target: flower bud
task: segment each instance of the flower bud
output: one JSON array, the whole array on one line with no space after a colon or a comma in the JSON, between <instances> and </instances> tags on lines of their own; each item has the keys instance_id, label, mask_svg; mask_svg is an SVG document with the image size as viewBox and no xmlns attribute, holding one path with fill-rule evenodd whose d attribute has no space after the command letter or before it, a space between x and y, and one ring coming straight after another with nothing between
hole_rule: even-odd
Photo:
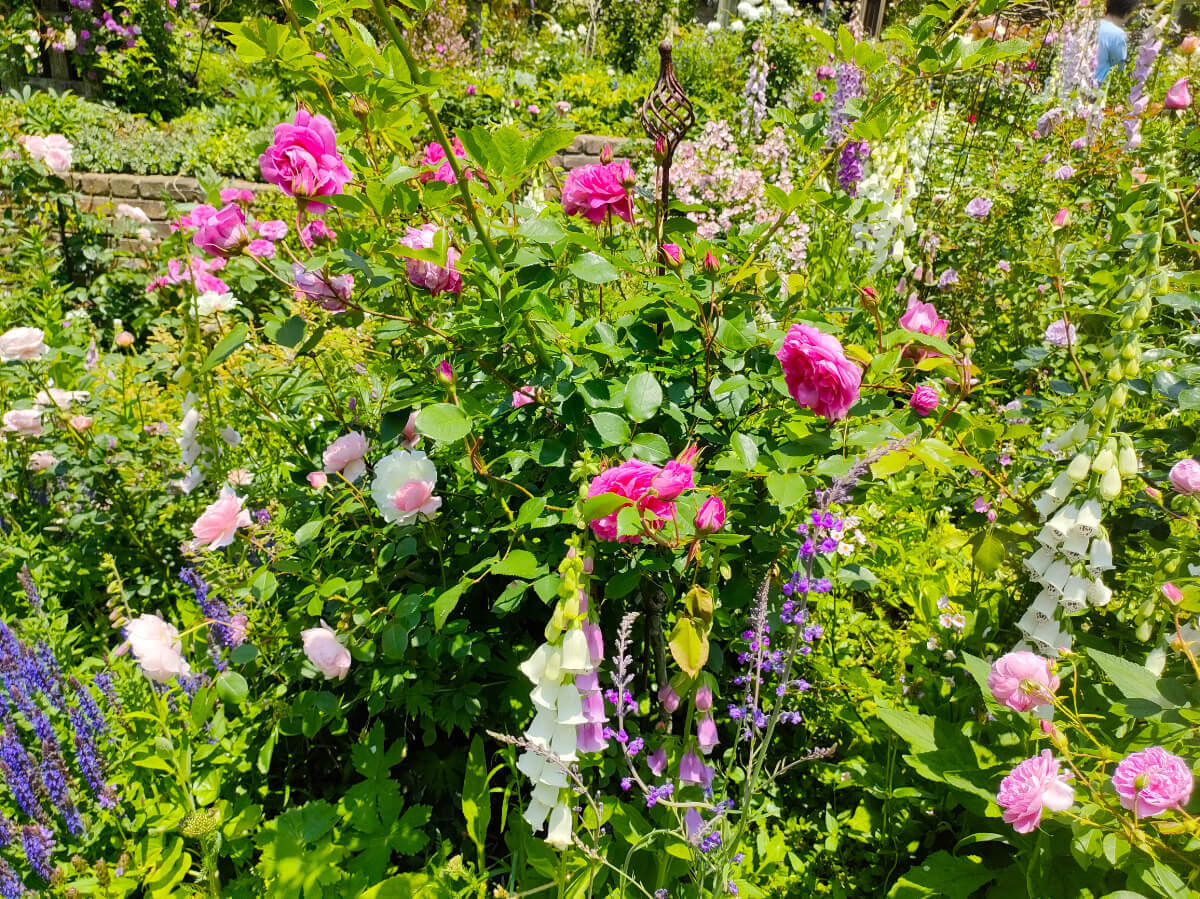
<instances>
[{"instance_id":1,"label":"flower bud","mask_svg":"<svg viewBox=\"0 0 1200 899\"><path fill-rule=\"evenodd\" d=\"M1179 46L1180 53L1186 56L1194 54L1200 47L1200 37L1194 34L1188 34L1181 42Z\"/></svg>"},{"instance_id":2,"label":"flower bud","mask_svg":"<svg viewBox=\"0 0 1200 899\"><path fill-rule=\"evenodd\" d=\"M702 268L706 274L714 275L720 270L720 263L711 250L707 251L702 263Z\"/></svg>"},{"instance_id":3,"label":"flower bud","mask_svg":"<svg viewBox=\"0 0 1200 899\"><path fill-rule=\"evenodd\" d=\"M134 335L128 331L122 330L116 334L114 341L117 346L125 348L131 346L134 342Z\"/></svg>"},{"instance_id":4,"label":"flower bud","mask_svg":"<svg viewBox=\"0 0 1200 899\"><path fill-rule=\"evenodd\" d=\"M660 136L656 141L653 150L653 157L656 163L660 165L664 162L667 156L668 148L665 136Z\"/></svg>"},{"instance_id":5,"label":"flower bud","mask_svg":"<svg viewBox=\"0 0 1200 899\"><path fill-rule=\"evenodd\" d=\"M1067 470L1067 475L1073 482L1078 483L1086 478L1090 467L1091 461L1089 457L1084 453L1080 453L1073 458Z\"/></svg>"},{"instance_id":6,"label":"flower bud","mask_svg":"<svg viewBox=\"0 0 1200 899\"><path fill-rule=\"evenodd\" d=\"M601 151L599 159L601 163L606 165L611 163L613 161L614 155L611 145L606 144Z\"/></svg>"},{"instance_id":7,"label":"flower bud","mask_svg":"<svg viewBox=\"0 0 1200 899\"><path fill-rule=\"evenodd\" d=\"M1098 474L1103 474L1109 470L1113 465L1115 461L1114 454L1108 448L1104 448L1093 458L1091 466L1092 470Z\"/></svg>"},{"instance_id":8,"label":"flower bud","mask_svg":"<svg viewBox=\"0 0 1200 899\"><path fill-rule=\"evenodd\" d=\"M1113 383L1117 383L1123 380L1124 376L1124 368L1122 364L1119 360L1114 360L1108 368L1106 375L1108 380Z\"/></svg>"},{"instance_id":9,"label":"flower bud","mask_svg":"<svg viewBox=\"0 0 1200 899\"><path fill-rule=\"evenodd\" d=\"M1137 377L1140 373L1140 359L1135 358L1126 362L1123 369L1125 377L1130 378Z\"/></svg>"},{"instance_id":10,"label":"flower bud","mask_svg":"<svg viewBox=\"0 0 1200 899\"><path fill-rule=\"evenodd\" d=\"M703 685L697 688L694 698L694 704L697 711L705 712L711 710L713 702L713 697L711 688L707 685Z\"/></svg>"},{"instance_id":11,"label":"flower bud","mask_svg":"<svg viewBox=\"0 0 1200 899\"><path fill-rule=\"evenodd\" d=\"M442 360L436 367L436 373L439 380L443 383L449 385L454 383L454 373L452 368L447 360Z\"/></svg>"},{"instance_id":12,"label":"flower bud","mask_svg":"<svg viewBox=\"0 0 1200 899\"><path fill-rule=\"evenodd\" d=\"M1098 418L1103 416L1107 410L1108 404L1108 399L1102 395L1098 395L1094 401L1091 408L1092 413Z\"/></svg>"},{"instance_id":13,"label":"flower bud","mask_svg":"<svg viewBox=\"0 0 1200 899\"><path fill-rule=\"evenodd\" d=\"M1119 384L1111 391L1110 403L1118 409L1124 406L1128 396L1128 386L1123 384Z\"/></svg>"},{"instance_id":14,"label":"flower bud","mask_svg":"<svg viewBox=\"0 0 1200 899\"><path fill-rule=\"evenodd\" d=\"M354 96L351 101L351 109L353 114L359 118L364 118L370 113L370 107L366 100L358 96Z\"/></svg>"},{"instance_id":15,"label":"flower bud","mask_svg":"<svg viewBox=\"0 0 1200 899\"><path fill-rule=\"evenodd\" d=\"M680 700L678 695L673 688L671 684L666 684L658 692L658 697L664 708L669 713L674 713L678 707Z\"/></svg>"},{"instance_id":16,"label":"flower bud","mask_svg":"<svg viewBox=\"0 0 1200 899\"><path fill-rule=\"evenodd\" d=\"M1121 493L1121 477L1116 467L1111 467L1104 474L1101 479L1100 488L1100 495L1107 500L1113 500Z\"/></svg>"},{"instance_id":17,"label":"flower bud","mask_svg":"<svg viewBox=\"0 0 1200 899\"><path fill-rule=\"evenodd\" d=\"M662 258L665 264L673 269L677 269L681 266L683 259L682 249L677 244L671 243L663 243L660 248Z\"/></svg>"},{"instance_id":18,"label":"flower bud","mask_svg":"<svg viewBox=\"0 0 1200 899\"><path fill-rule=\"evenodd\" d=\"M1125 477L1130 477L1136 475L1139 469L1138 457L1134 448L1130 443L1121 448L1118 458L1118 469L1121 475Z\"/></svg>"}]
</instances>

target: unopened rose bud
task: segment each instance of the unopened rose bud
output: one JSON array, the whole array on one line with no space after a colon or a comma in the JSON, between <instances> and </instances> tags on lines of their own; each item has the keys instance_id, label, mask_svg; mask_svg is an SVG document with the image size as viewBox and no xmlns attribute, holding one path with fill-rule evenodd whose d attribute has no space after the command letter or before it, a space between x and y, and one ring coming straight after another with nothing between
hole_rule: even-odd
<instances>
[{"instance_id":1,"label":"unopened rose bud","mask_svg":"<svg viewBox=\"0 0 1200 899\"><path fill-rule=\"evenodd\" d=\"M666 264L673 268L677 268L681 266L683 259L682 249L677 244L671 243L663 243L660 248L663 259Z\"/></svg>"},{"instance_id":2,"label":"unopened rose bud","mask_svg":"<svg viewBox=\"0 0 1200 899\"><path fill-rule=\"evenodd\" d=\"M1070 211L1065 207L1059 209L1055 215L1053 221L1053 226L1056 228L1064 227L1069 223L1070 217Z\"/></svg>"},{"instance_id":3,"label":"unopened rose bud","mask_svg":"<svg viewBox=\"0 0 1200 899\"><path fill-rule=\"evenodd\" d=\"M1193 34L1188 34L1180 43L1179 49L1182 54L1190 56L1200 48L1200 37Z\"/></svg>"},{"instance_id":4,"label":"unopened rose bud","mask_svg":"<svg viewBox=\"0 0 1200 899\"><path fill-rule=\"evenodd\" d=\"M702 263L702 267L705 273L712 275L717 273L720 268L720 262L710 249L707 251Z\"/></svg>"},{"instance_id":5,"label":"unopened rose bud","mask_svg":"<svg viewBox=\"0 0 1200 899\"><path fill-rule=\"evenodd\" d=\"M600 156L600 162L605 165L609 164L613 161L614 155L611 145L605 145L601 151Z\"/></svg>"},{"instance_id":6,"label":"unopened rose bud","mask_svg":"<svg viewBox=\"0 0 1200 899\"><path fill-rule=\"evenodd\" d=\"M445 384L453 384L455 379L453 370L448 361L442 360L436 367L436 373L439 380Z\"/></svg>"},{"instance_id":7,"label":"unopened rose bud","mask_svg":"<svg viewBox=\"0 0 1200 899\"><path fill-rule=\"evenodd\" d=\"M656 141L654 146L653 155L655 162L660 165L664 162L667 156L668 148L665 136L660 136Z\"/></svg>"},{"instance_id":8,"label":"unopened rose bud","mask_svg":"<svg viewBox=\"0 0 1200 899\"><path fill-rule=\"evenodd\" d=\"M370 106L363 98L356 96L351 99L351 108L354 115L360 118L364 118L370 113Z\"/></svg>"}]
</instances>

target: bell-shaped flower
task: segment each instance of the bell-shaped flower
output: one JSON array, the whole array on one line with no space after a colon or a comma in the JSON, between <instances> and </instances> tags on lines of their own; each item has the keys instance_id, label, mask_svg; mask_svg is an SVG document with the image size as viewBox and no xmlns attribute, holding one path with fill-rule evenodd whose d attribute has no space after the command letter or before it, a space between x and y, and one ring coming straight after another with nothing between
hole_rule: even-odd
<instances>
[{"instance_id":1,"label":"bell-shaped flower","mask_svg":"<svg viewBox=\"0 0 1200 899\"><path fill-rule=\"evenodd\" d=\"M593 666L598 666L604 661L604 647L603 634L599 626L591 623L584 623L582 629L587 641L590 656Z\"/></svg>"},{"instance_id":2,"label":"bell-shaped flower","mask_svg":"<svg viewBox=\"0 0 1200 899\"><path fill-rule=\"evenodd\" d=\"M583 694L600 690L599 677L595 671L591 671L576 675L574 679L575 687Z\"/></svg>"},{"instance_id":3,"label":"bell-shaped flower","mask_svg":"<svg viewBox=\"0 0 1200 899\"><path fill-rule=\"evenodd\" d=\"M1066 614L1075 614L1087 608L1087 591L1089 583L1086 579L1073 575L1066 582L1059 602Z\"/></svg>"},{"instance_id":4,"label":"bell-shaped flower","mask_svg":"<svg viewBox=\"0 0 1200 899\"><path fill-rule=\"evenodd\" d=\"M1048 521L1047 526L1063 540L1075 525L1080 511L1078 507L1072 504L1061 508Z\"/></svg>"},{"instance_id":5,"label":"bell-shaped flower","mask_svg":"<svg viewBox=\"0 0 1200 899\"><path fill-rule=\"evenodd\" d=\"M1087 536L1093 536L1099 532L1102 515L1102 511L1099 501L1095 499L1088 499L1080 508L1074 524L1074 530Z\"/></svg>"},{"instance_id":6,"label":"bell-shaped flower","mask_svg":"<svg viewBox=\"0 0 1200 899\"><path fill-rule=\"evenodd\" d=\"M577 726L577 752L584 753L592 753L601 752L608 747L608 742L604 735L603 725L599 723L589 723Z\"/></svg>"},{"instance_id":7,"label":"bell-shaped flower","mask_svg":"<svg viewBox=\"0 0 1200 899\"><path fill-rule=\"evenodd\" d=\"M524 813L523 817L534 831L540 830L543 826L550 811L550 808L544 804L535 800L531 800Z\"/></svg>"},{"instance_id":8,"label":"bell-shaped flower","mask_svg":"<svg viewBox=\"0 0 1200 899\"><path fill-rule=\"evenodd\" d=\"M1085 479L1090 472L1091 464L1091 458L1085 453L1080 453L1073 458L1067 469L1067 475L1072 481L1077 483Z\"/></svg>"},{"instance_id":9,"label":"bell-shaped flower","mask_svg":"<svg viewBox=\"0 0 1200 899\"><path fill-rule=\"evenodd\" d=\"M517 766L518 770L525 775L532 781L540 781L543 770L547 765L547 759L543 756L537 753L526 750L518 757Z\"/></svg>"},{"instance_id":10,"label":"bell-shaped flower","mask_svg":"<svg viewBox=\"0 0 1200 899\"><path fill-rule=\"evenodd\" d=\"M1044 547L1055 548L1060 544L1062 539L1058 532L1053 529L1049 525L1045 525L1036 536L1036 541Z\"/></svg>"},{"instance_id":11,"label":"bell-shaped flower","mask_svg":"<svg viewBox=\"0 0 1200 899\"><path fill-rule=\"evenodd\" d=\"M1058 655L1061 650L1069 648L1071 644L1071 638L1062 632L1055 621L1039 623L1032 631L1027 633L1028 639L1038 647L1045 654L1051 654Z\"/></svg>"},{"instance_id":12,"label":"bell-shaped flower","mask_svg":"<svg viewBox=\"0 0 1200 899\"><path fill-rule=\"evenodd\" d=\"M577 761L577 730L575 725L556 725L549 747L552 752L562 760L568 762Z\"/></svg>"},{"instance_id":13,"label":"bell-shaped flower","mask_svg":"<svg viewBox=\"0 0 1200 899\"><path fill-rule=\"evenodd\" d=\"M583 710L580 693L572 684L564 684L558 692L557 719L559 725L577 725L590 723Z\"/></svg>"},{"instance_id":14,"label":"bell-shaped flower","mask_svg":"<svg viewBox=\"0 0 1200 899\"><path fill-rule=\"evenodd\" d=\"M657 776L661 776L667 767L668 759L665 748L660 747L647 757L647 764L651 771Z\"/></svg>"},{"instance_id":15,"label":"bell-shaped flower","mask_svg":"<svg viewBox=\"0 0 1200 899\"><path fill-rule=\"evenodd\" d=\"M552 651L552 646L543 642L530 657L518 667L532 683L537 684L542 681L546 666Z\"/></svg>"},{"instance_id":16,"label":"bell-shaped flower","mask_svg":"<svg viewBox=\"0 0 1200 899\"><path fill-rule=\"evenodd\" d=\"M1110 501L1115 499L1120 495L1122 486L1122 480L1119 471L1115 465L1104 473L1101 479L1099 491L1102 498Z\"/></svg>"},{"instance_id":17,"label":"bell-shaped flower","mask_svg":"<svg viewBox=\"0 0 1200 899\"><path fill-rule=\"evenodd\" d=\"M1061 596L1067 581L1071 575L1071 568L1064 560L1057 560L1049 566L1043 575L1042 582L1046 588Z\"/></svg>"},{"instance_id":18,"label":"bell-shaped flower","mask_svg":"<svg viewBox=\"0 0 1200 899\"><path fill-rule=\"evenodd\" d=\"M1087 598L1092 605L1099 608L1105 606L1111 601L1112 595L1111 589L1100 579L1096 578L1089 583L1087 593Z\"/></svg>"},{"instance_id":19,"label":"bell-shaped flower","mask_svg":"<svg viewBox=\"0 0 1200 899\"><path fill-rule=\"evenodd\" d=\"M560 850L565 849L571 845L573 826L571 811L565 803L559 803L551 813L545 842L551 846Z\"/></svg>"},{"instance_id":20,"label":"bell-shaped flower","mask_svg":"<svg viewBox=\"0 0 1200 899\"><path fill-rule=\"evenodd\" d=\"M586 635L581 628L574 628L566 632L563 640L561 670L567 673L584 673L594 670Z\"/></svg>"},{"instance_id":21,"label":"bell-shaped flower","mask_svg":"<svg viewBox=\"0 0 1200 899\"><path fill-rule=\"evenodd\" d=\"M1105 536L1101 535L1094 538L1091 543L1089 553L1089 559L1087 565L1088 570L1091 574L1096 575L1113 568L1112 559L1112 549L1111 544Z\"/></svg>"},{"instance_id":22,"label":"bell-shaped flower","mask_svg":"<svg viewBox=\"0 0 1200 899\"><path fill-rule=\"evenodd\" d=\"M1029 608L1039 618L1045 620L1052 620L1055 612L1058 606L1058 598L1054 592L1043 588L1039 593Z\"/></svg>"},{"instance_id":23,"label":"bell-shaped flower","mask_svg":"<svg viewBox=\"0 0 1200 899\"><path fill-rule=\"evenodd\" d=\"M559 800L560 788L541 782L535 783L532 793L532 800L551 807L557 804Z\"/></svg>"},{"instance_id":24,"label":"bell-shaped flower","mask_svg":"<svg viewBox=\"0 0 1200 899\"><path fill-rule=\"evenodd\" d=\"M1062 554L1072 563L1082 561L1087 555L1089 546L1090 538L1082 535L1076 531L1072 531L1068 535L1061 547Z\"/></svg>"},{"instance_id":25,"label":"bell-shaped flower","mask_svg":"<svg viewBox=\"0 0 1200 899\"><path fill-rule=\"evenodd\" d=\"M1046 490L1045 493L1060 501L1065 500L1070 493L1074 485L1074 481L1069 477L1066 471L1059 473Z\"/></svg>"},{"instance_id":26,"label":"bell-shaped flower","mask_svg":"<svg viewBox=\"0 0 1200 899\"><path fill-rule=\"evenodd\" d=\"M1045 520L1051 516L1055 511L1062 504L1060 500L1046 493L1042 493L1033 503L1033 504L1041 519Z\"/></svg>"},{"instance_id":27,"label":"bell-shaped flower","mask_svg":"<svg viewBox=\"0 0 1200 899\"><path fill-rule=\"evenodd\" d=\"M602 724L608 720L605 711L604 697L599 691L581 694L582 710L588 724Z\"/></svg>"},{"instance_id":28,"label":"bell-shaped flower","mask_svg":"<svg viewBox=\"0 0 1200 899\"><path fill-rule=\"evenodd\" d=\"M706 755L710 753L715 746L719 744L719 737L715 723L711 715L704 715L697 724L697 739L700 750Z\"/></svg>"},{"instance_id":29,"label":"bell-shaped flower","mask_svg":"<svg viewBox=\"0 0 1200 899\"><path fill-rule=\"evenodd\" d=\"M548 748L555 735L557 730L556 716L554 710L538 708L533 720L525 733L525 737L533 743L544 748Z\"/></svg>"},{"instance_id":30,"label":"bell-shaped flower","mask_svg":"<svg viewBox=\"0 0 1200 899\"><path fill-rule=\"evenodd\" d=\"M557 681L542 680L535 686L530 695L532 702L538 707L543 709L554 710L558 708L558 704L560 692L565 687Z\"/></svg>"},{"instance_id":31,"label":"bell-shaped flower","mask_svg":"<svg viewBox=\"0 0 1200 899\"><path fill-rule=\"evenodd\" d=\"M705 770L706 766L694 750L690 749L681 757L679 779L683 783L692 783L701 784L705 783L706 777ZM709 779L711 783L711 775Z\"/></svg>"},{"instance_id":32,"label":"bell-shaped flower","mask_svg":"<svg viewBox=\"0 0 1200 899\"><path fill-rule=\"evenodd\" d=\"M1023 563L1032 576L1036 580L1040 580L1045 572L1055 560L1056 556L1054 550L1047 547L1043 547L1024 559Z\"/></svg>"}]
</instances>

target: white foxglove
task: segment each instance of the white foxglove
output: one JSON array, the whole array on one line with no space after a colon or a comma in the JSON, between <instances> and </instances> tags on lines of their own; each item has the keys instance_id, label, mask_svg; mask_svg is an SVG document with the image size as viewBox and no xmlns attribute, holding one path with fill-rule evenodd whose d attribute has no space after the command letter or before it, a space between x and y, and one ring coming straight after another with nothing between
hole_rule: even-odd
<instances>
[{"instance_id":1,"label":"white foxglove","mask_svg":"<svg viewBox=\"0 0 1200 899\"><path fill-rule=\"evenodd\" d=\"M1131 477L1137 474L1140 466L1136 452L1132 445L1126 445L1121 448L1118 458L1118 468L1119 472L1122 477Z\"/></svg>"},{"instance_id":2,"label":"white foxglove","mask_svg":"<svg viewBox=\"0 0 1200 899\"><path fill-rule=\"evenodd\" d=\"M1098 575L1102 572L1113 568L1112 559L1112 547L1107 538L1102 535L1094 538L1091 542L1087 567L1091 574Z\"/></svg>"},{"instance_id":3,"label":"white foxglove","mask_svg":"<svg viewBox=\"0 0 1200 899\"><path fill-rule=\"evenodd\" d=\"M1059 596L1062 595L1067 582L1071 576L1070 566L1064 561L1056 560L1049 567L1043 575L1042 582L1046 588L1052 591Z\"/></svg>"},{"instance_id":4,"label":"white foxglove","mask_svg":"<svg viewBox=\"0 0 1200 899\"><path fill-rule=\"evenodd\" d=\"M1064 587L1060 602L1066 614L1074 614L1083 610L1087 607L1087 602L1089 582L1080 576L1072 576L1067 581Z\"/></svg>"},{"instance_id":5,"label":"white foxglove","mask_svg":"<svg viewBox=\"0 0 1200 899\"><path fill-rule=\"evenodd\" d=\"M1036 536L1036 541L1044 546L1052 549L1058 546L1062 540L1062 536L1046 524Z\"/></svg>"},{"instance_id":6,"label":"white foxglove","mask_svg":"<svg viewBox=\"0 0 1200 899\"><path fill-rule=\"evenodd\" d=\"M1055 560L1055 553L1050 547L1042 547L1033 554L1025 559L1024 563L1034 580L1040 580L1046 571Z\"/></svg>"},{"instance_id":7,"label":"white foxglove","mask_svg":"<svg viewBox=\"0 0 1200 899\"><path fill-rule=\"evenodd\" d=\"M1102 607L1106 605L1111 601L1112 595L1111 589L1106 586L1103 581L1098 578L1090 583L1088 589L1088 599L1094 607Z\"/></svg>"},{"instance_id":8,"label":"white foxglove","mask_svg":"<svg viewBox=\"0 0 1200 899\"><path fill-rule=\"evenodd\" d=\"M551 811L547 834L545 839L548 844L560 850L570 847L573 829L570 810L565 803L560 803Z\"/></svg>"},{"instance_id":9,"label":"white foxglove","mask_svg":"<svg viewBox=\"0 0 1200 899\"><path fill-rule=\"evenodd\" d=\"M1080 453L1073 458L1067 470L1068 477L1074 482L1078 483L1086 478L1090 470L1091 460L1086 454Z\"/></svg>"},{"instance_id":10,"label":"white foxglove","mask_svg":"<svg viewBox=\"0 0 1200 899\"><path fill-rule=\"evenodd\" d=\"M548 806L535 800L531 800L523 815L524 818L529 824L534 831L541 829L545 822L550 810Z\"/></svg>"},{"instance_id":11,"label":"white foxglove","mask_svg":"<svg viewBox=\"0 0 1200 899\"><path fill-rule=\"evenodd\" d=\"M1088 536L1092 536L1099 532L1102 513L1099 501L1095 499L1088 499L1080 508L1074 524L1074 530Z\"/></svg>"},{"instance_id":12,"label":"white foxglove","mask_svg":"<svg viewBox=\"0 0 1200 899\"><path fill-rule=\"evenodd\" d=\"M1057 534L1060 540L1064 540L1069 532L1075 527L1080 510L1078 506L1072 505L1062 507L1048 522L1046 526L1050 528L1053 533Z\"/></svg>"},{"instance_id":13,"label":"white foxglove","mask_svg":"<svg viewBox=\"0 0 1200 899\"><path fill-rule=\"evenodd\" d=\"M1104 473L1101 479L1099 490L1101 497L1106 500L1112 500L1117 498L1120 494L1122 486L1121 476L1116 466L1113 466Z\"/></svg>"},{"instance_id":14,"label":"white foxglove","mask_svg":"<svg viewBox=\"0 0 1200 899\"><path fill-rule=\"evenodd\" d=\"M588 720L584 713L579 692L573 684L565 684L558 693L557 718L559 725L572 725L587 724Z\"/></svg>"},{"instance_id":15,"label":"white foxglove","mask_svg":"<svg viewBox=\"0 0 1200 899\"><path fill-rule=\"evenodd\" d=\"M581 628L574 628L566 633L563 642L561 671L574 674L590 672L593 668L586 636Z\"/></svg>"}]
</instances>

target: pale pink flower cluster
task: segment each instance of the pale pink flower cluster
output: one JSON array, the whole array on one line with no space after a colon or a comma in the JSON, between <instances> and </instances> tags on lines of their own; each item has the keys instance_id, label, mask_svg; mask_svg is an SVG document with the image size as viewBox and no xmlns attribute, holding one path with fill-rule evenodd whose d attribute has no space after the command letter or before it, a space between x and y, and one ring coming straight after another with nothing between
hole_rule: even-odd
<instances>
[{"instance_id":1,"label":"pale pink flower cluster","mask_svg":"<svg viewBox=\"0 0 1200 899\"><path fill-rule=\"evenodd\" d=\"M61 175L70 172L73 162L73 146L62 134L51 134L44 137L32 135L22 136L17 139L31 158L41 162L54 174Z\"/></svg>"},{"instance_id":2,"label":"pale pink flower cluster","mask_svg":"<svg viewBox=\"0 0 1200 899\"><path fill-rule=\"evenodd\" d=\"M698 140L681 142L672 165L672 188L684 203L703 206L702 210L687 213L697 225L697 235L704 240L710 240L735 228L746 228L774 220L777 211L766 197L765 185L769 183L787 191L793 188L792 156L786 134L779 126L772 130L761 143L750 147L748 153L743 153L729 125L723 121L707 122ZM771 255L800 267L805 264L809 227L792 214L772 242Z\"/></svg>"}]
</instances>

